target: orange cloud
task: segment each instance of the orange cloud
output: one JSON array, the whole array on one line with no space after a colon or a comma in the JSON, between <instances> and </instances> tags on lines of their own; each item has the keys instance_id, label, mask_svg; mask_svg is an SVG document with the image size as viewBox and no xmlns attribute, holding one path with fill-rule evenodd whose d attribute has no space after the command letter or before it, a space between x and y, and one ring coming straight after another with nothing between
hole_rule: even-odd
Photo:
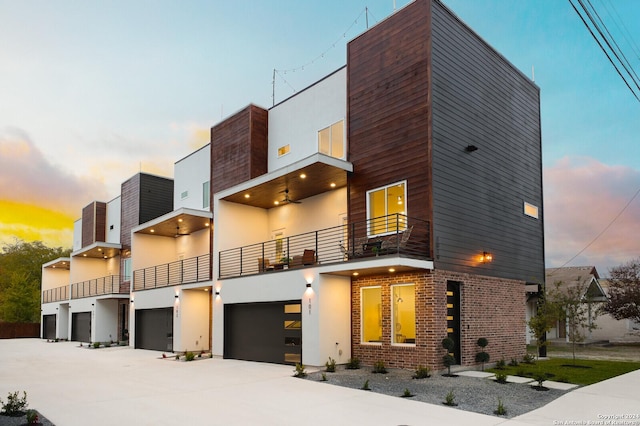
<instances>
[{"instance_id":1,"label":"orange cloud","mask_svg":"<svg viewBox=\"0 0 640 426\"><path fill-rule=\"evenodd\" d=\"M608 165L591 158L571 158L565 157L544 171L544 203L545 235L547 267L557 267L562 265L582 250L608 226L640 188L640 171L629 167ZM627 208L599 238L566 266L595 265L601 275L606 276L609 268L625 262L640 255L640 240L636 239L640 233L640 195Z\"/></svg>"},{"instance_id":2,"label":"orange cloud","mask_svg":"<svg viewBox=\"0 0 640 426\"><path fill-rule=\"evenodd\" d=\"M96 179L75 176L52 165L23 130L15 128L0 129L0 241L6 242L18 237L27 241L39 239L43 240L46 244L68 246L72 240L73 219L80 215L82 207L92 201L106 199L106 192L103 183Z\"/></svg>"}]
</instances>

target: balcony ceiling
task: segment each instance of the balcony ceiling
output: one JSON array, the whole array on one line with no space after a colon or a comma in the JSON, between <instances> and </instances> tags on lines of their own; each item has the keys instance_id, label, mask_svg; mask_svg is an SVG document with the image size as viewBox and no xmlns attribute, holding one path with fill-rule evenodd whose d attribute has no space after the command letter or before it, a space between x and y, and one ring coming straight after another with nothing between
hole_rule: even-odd
<instances>
[{"instance_id":1,"label":"balcony ceiling","mask_svg":"<svg viewBox=\"0 0 640 426\"><path fill-rule=\"evenodd\" d=\"M177 237L187 235L204 229L210 227L211 219L207 216L209 213L203 211L203 215L196 215L182 212L173 216L170 215L163 220L159 222L152 221L147 225L135 231L137 233L168 237Z\"/></svg>"},{"instance_id":2,"label":"balcony ceiling","mask_svg":"<svg viewBox=\"0 0 640 426\"><path fill-rule=\"evenodd\" d=\"M44 267L47 268L54 269L69 270L70 268L70 263L69 259L58 259L55 261L51 262Z\"/></svg>"},{"instance_id":3,"label":"balcony ceiling","mask_svg":"<svg viewBox=\"0 0 640 426\"><path fill-rule=\"evenodd\" d=\"M82 248L72 253L73 258L74 257L103 258L106 259L114 257L120 255L121 248L120 244L116 244L103 242L97 242L90 245Z\"/></svg>"},{"instance_id":4,"label":"balcony ceiling","mask_svg":"<svg viewBox=\"0 0 640 426\"><path fill-rule=\"evenodd\" d=\"M267 182L262 183L250 188L222 198L223 200L261 208L268 209L286 204L285 200L285 189L289 190L288 196L291 200L303 202L305 198L311 197L325 192L347 186L347 171L325 163L317 162L302 168L292 171ZM276 200L280 204L275 204Z\"/></svg>"}]
</instances>

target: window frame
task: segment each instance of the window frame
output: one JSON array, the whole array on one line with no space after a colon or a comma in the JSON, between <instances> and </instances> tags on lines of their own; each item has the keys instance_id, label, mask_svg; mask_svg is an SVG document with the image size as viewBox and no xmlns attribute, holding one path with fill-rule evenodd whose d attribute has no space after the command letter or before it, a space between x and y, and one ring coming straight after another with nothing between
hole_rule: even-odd
<instances>
[{"instance_id":1,"label":"window frame","mask_svg":"<svg viewBox=\"0 0 640 426\"><path fill-rule=\"evenodd\" d=\"M539 207L533 204L532 204L525 201L523 203L523 211L525 215L525 216L530 217L534 219L539 219ZM530 211L527 210L532 210L535 209L535 215Z\"/></svg>"},{"instance_id":2,"label":"window frame","mask_svg":"<svg viewBox=\"0 0 640 426\"><path fill-rule=\"evenodd\" d=\"M413 297L413 304L414 322L415 324L417 315L416 312L416 300L415 291L416 287L415 283L400 283L391 285L390 286L391 324L392 324L391 343L392 346L415 347L416 343L415 341L417 337L416 334L417 328L414 323L415 330L414 331L414 343L398 342L395 341L397 333L395 329L395 310L394 293L394 289L398 287L413 287L414 296Z\"/></svg>"},{"instance_id":3,"label":"window frame","mask_svg":"<svg viewBox=\"0 0 640 426\"><path fill-rule=\"evenodd\" d=\"M382 286L378 285L379 286L365 286L360 288L360 344L365 345L377 346L381 346L383 342L382 336L383 330L382 323L383 325L382 300ZM365 290L371 290L374 289L380 289L379 310L378 317L380 330L381 340L379 341L366 341L364 338L364 308L365 306L363 302L364 298L363 297Z\"/></svg>"},{"instance_id":4,"label":"window frame","mask_svg":"<svg viewBox=\"0 0 640 426\"><path fill-rule=\"evenodd\" d=\"M390 215L388 205L387 198L388 189L392 187L403 185L403 199L404 213L401 214L406 217L408 216L407 193L407 179L366 191L366 209L367 231L367 235L369 238L380 237L389 235L406 230L407 226L405 221L404 226L396 230L388 231L388 223L386 226L387 230L383 232L373 233L371 227L371 221L376 218L371 216L371 207L370 198L371 194L379 191L384 190L385 208L385 214L377 217L387 217Z\"/></svg>"},{"instance_id":5,"label":"window frame","mask_svg":"<svg viewBox=\"0 0 640 426\"><path fill-rule=\"evenodd\" d=\"M202 195L203 199L202 203L202 207L205 208L209 209L211 207L210 204L210 180L203 182L202 186L203 190Z\"/></svg>"},{"instance_id":6,"label":"window frame","mask_svg":"<svg viewBox=\"0 0 640 426\"><path fill-rule=\"evenodd\" d=\"M322 128L317 131L317 143L318 153L342 160L346 159L346 121L344 117L339 120L334 122L328 126ZM339 157L332 155L334 142L333 127L339 123L342 123L342 131L340 137L340 141L342 148L342 156ZM321 133L326 130L329 130L329 152L327 153L322 152L321 147L321 142L320 137Z\"/></svg>"}]
</instances>

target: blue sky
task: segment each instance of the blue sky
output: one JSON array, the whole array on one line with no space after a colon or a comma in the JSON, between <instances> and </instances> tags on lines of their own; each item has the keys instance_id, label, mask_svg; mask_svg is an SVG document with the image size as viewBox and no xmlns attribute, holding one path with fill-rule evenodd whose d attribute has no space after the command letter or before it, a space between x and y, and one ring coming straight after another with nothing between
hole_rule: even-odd
<instances>
[{"instance_id":1,"label":"blue sky","mask_svg":"<svg viewBox=\"0 0 640 426\"><path fill-rule=\"evenodd\" d=\"M17 235L69 245L72 220L79 216L81 207L93 200L109 200L118 194L120 183L139 170L171 176L173 162L206 143L210 126L250 103L271 107L273 68L280 70L276 79L276 102L318 79L345 64L346 42L366 29L365 6L369 9L369 26L392 14L394 0L306 1L117 1L101 2L0 0L0 204L0 242ZM640 188L640 103L632 96L566 0L444 0L445 4L492 46L530 78L534 66L536 83L540 86L544 161L547 266L560 266L588 244L609 223ZM569 265L594 264L606 275L606 269L640 255L640 242L629 236L640 235L640 197L634 201L604 235ZM640 44L640 2L633 0L592 0L635 68L640 70L640 60L621 34L625 26L636 45ZM58 220L69 224L41 222L45 212L25 224L10 213L36 205L63 215ZM398 9L409 1L395 0ZM617 25L610 16L622 17Z\"/></svg>"}]
</instances>

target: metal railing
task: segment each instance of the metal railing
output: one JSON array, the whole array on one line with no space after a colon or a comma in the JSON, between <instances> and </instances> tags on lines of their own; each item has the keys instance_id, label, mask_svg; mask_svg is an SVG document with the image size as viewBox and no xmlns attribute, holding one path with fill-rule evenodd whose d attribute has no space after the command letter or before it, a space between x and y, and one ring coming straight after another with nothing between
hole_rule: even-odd
<instances>
[{"instance_id":1,"label":"metal railing","mask_svg":"<svg viewBox=\"0 0 640 426\"><path fill-rule=\"evenodd\" d=\"M42 303L47 303L61 301L69 299L69 286L67 285L42 291Z\"/></svg>"},{"instance_id":2,"label":"metal railing","mask_svg":"<svg viewBox=\"0 0 640 426\"><path fill-rule=\"evenodd\" d=\"M210 254L206 254L200 256L159 265L154 266L134 271L133 276L133 290L135 291L185 284L207 281L211 280L211 259Z\"/></svg>"},{"instance_id":3,"label":"metal railing","mask_svg":"<svg viewBox=\"0 0 640 426\"><path fill-rule=\"evenodd\" d=\"M122 283L120 275L111 275L107 276L71 284L71 298L75 299L99 295L112 294L128 294L130 289L127 283L128 277L122 277Z\"/></svg>"},{"instance_id":4,"label":"metal railing","mask_svg":"<svg viewBox=\"0 0 640 426\"><path fill-rule=\"evenodd\" d=\"M393 214L360 222L355 222L343 225L241 247L220 251L219 256L219 275L220 279L313 265L320 263L323 265L379 256L387 256L391 255L424 259L430 259L430 222L397 214Z\"/></svg>"}]
</instances>

